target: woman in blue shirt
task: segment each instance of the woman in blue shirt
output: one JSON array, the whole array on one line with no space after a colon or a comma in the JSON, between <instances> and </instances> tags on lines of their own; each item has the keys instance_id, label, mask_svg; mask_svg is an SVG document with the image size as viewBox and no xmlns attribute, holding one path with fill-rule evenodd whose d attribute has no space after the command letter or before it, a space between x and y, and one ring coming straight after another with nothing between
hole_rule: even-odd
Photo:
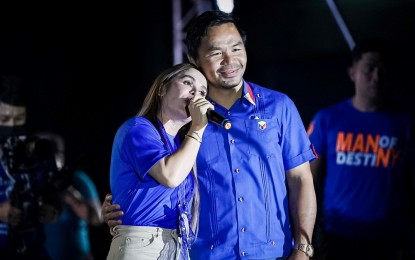
<instances>
[{"instance_id":1,"label":"woman in blue shirt","mask_svg":"<svg viewBox=\"0 0 415 260\"><path fill-rule=\"evenodd\" d=\"M110 185L114 203L123 205L124 213L121 218L123 225L116 226L113 230L115 234L108 254L107 259L188 259L188 251L197 229L197 209L198 201L197 197L196 174L193 167L202 141L202 136L207 123L206 111L214 106L205 99L207 92L207 82L203 74L192 65L188 64L178 64L164 71L156 78L145 99L142 107L137 116L130 118L121 125L115 136L112 151L110 174Z\"/></svg>"}]
</instances>

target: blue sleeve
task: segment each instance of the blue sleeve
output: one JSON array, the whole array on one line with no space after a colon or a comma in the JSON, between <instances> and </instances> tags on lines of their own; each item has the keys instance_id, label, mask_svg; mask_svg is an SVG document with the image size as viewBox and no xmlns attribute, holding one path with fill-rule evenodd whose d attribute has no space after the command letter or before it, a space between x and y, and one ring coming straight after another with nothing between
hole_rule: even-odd
<instances>
[{"instance_id":1,"label":"blue sleeve","mask_svg":"<svg viewBox=\"0 0 415 260\"><path fill-rule=\"evenodd\" d=\"M135 117L126 121L118 130L115 137L112 149L110 171L110 186L113 197L113 202L123 205L130 205L132 198L129 191L133 191L145 187L151 187L159 184L153 178L148 175L148 171L161 159L169 155L169 151L162 141L161 137L154 125L146 119L141 117Z\"/></svg>"},{"instance_id":2,"label":"blue sleeve","mask_svg":"<svg viewBox=\"0 0 415 260\"><path fill-rule=\"evenodd\" d=\"M169 155L169 153L164 144L159 133L152 124L148 122L143 124L137 124L130 128L125 138L121 152L138 175L143 179L150 169L161 159Z\"/></svg>"},{"instance_id":3,"label":"blue sleeve","mask_svg":"<svg viewBox=\"0 0 415 260\"><path fill-rule=\"evenodd\" d=\"M316 158L315 154L301 118L297 108L292 100L287 96L284 101L285 105L282 109L281 113L282 131L282 148L284 163L285 170L291 169Z\"/></svg>"}]
</instances>

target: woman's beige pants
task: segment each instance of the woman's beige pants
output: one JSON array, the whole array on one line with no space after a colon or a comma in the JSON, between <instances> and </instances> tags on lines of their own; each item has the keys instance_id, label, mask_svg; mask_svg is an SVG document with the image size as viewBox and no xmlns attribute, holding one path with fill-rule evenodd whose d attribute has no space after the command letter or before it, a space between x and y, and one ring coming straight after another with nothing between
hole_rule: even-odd
<instances>
[{"instance_id":1,"label":"woman's beige pants","mask_svg":"<svg viewBox=\"0 0 415 260\"><path fill-rule=\"evenodd\" d=\"M113 229L116 234L112 240L109 252L107 256L107 260L180 260L181 238L176 230L155 227L139 226L133 226L119 225Z\"/></svg>"}]
</instances>

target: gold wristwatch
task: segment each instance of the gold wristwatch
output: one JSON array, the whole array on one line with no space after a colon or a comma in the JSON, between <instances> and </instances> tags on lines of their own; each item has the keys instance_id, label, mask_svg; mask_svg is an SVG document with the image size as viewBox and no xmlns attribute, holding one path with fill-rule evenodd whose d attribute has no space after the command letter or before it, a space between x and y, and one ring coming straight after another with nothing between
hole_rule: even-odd
<instances>
[{"instance_id":1,"label":"gold wristwatch","mask_svg":"<svg viewBox=\"0 0 415 260\"><path fill-rule=\"evenodd\" d=\"M304 252L308 257L312 257L314 253L314 249L312 245L310 244L308 244L298 243L294 245L294 249Z\"/></svg>"}]
</instances>

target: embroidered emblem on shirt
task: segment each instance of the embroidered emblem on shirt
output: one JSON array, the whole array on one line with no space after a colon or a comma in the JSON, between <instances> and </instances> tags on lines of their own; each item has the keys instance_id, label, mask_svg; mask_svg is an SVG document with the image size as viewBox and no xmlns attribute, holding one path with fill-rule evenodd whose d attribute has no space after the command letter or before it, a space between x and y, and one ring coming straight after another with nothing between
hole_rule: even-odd
<instances>
[{"instance_id":1,"label":"embroidered emblem on shirt","mask_svg":"<svg viewBox=\"0 0 415 260\"><path fill-rule=\"evenodd\" d=\"M262 130L265 130L266 128L266 122L264 121L259 121L258 124L258 128Z\"/></svg>"}]
</instances>

